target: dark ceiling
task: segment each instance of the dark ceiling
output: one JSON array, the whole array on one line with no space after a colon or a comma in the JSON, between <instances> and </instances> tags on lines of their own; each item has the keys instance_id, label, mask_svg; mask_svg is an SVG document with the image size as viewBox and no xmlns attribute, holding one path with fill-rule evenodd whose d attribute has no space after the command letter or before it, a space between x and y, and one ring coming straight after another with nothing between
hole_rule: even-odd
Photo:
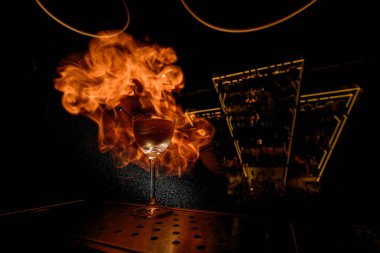
<instances>
[{"instance_id":1,"label":"dark ceiling","mask_svg":"<svg viewBox=\"0 0 380 253\"><path fill-rule=\"evenodd\" d=\"M184 70L187 89L207 88L212 86L211 79L213 73L231 73L251 68L264 66L294 59L301 57L305 59L305 69L345 63L366 64L374 60L378 42L375 38L376 29L374 8L364 2L317 1L303 12L284 22L269 28L249 33L227 33L214 30L203 25L189 14L179 0L172 1L126 1L130 12L131 22L126 31L139 40L145 40L174 48L178 56L178 65ZM220 27L233 28L258 27L282 18L303 6L308 1L281 1L277 0L261 1L242 1L224 2L216 1L189 1L188 5L205 20ZM33 2L32 11L33 34L32 55L35 69L50 66L49 73L53 72L58 62L69 54L86 50L90 38L71 31L57 23L42 11L37 4ZM70 1L51 3L45 0L41 2L55 15L76 28L93 33L122 27L126 19L121 0L107 1L100 1L96 4L91 1L82 1L80 6L77 1Z\"/></svg>"},{"instance_id":2,"label":"dark ceiling","mask_svg":"<svg viewBox=\"0 0 380 253\"><path fill-rule=\"evenodd\" d=\"M145 40L174 48L178 56L178 65L184 70L186 85L185 94L202 89L213 91L212 76L216 73L233 73L237 71L279 63L302 57L305 61L303 86L317 86L324 89L337 84L359 84L364 90L356 110L352 114L350 119L352 123L347 125L335 155L336 164L339 169L329 168L331 180L335 194L343 188L352 194L355 181L367 190L372 189L367 180L372 184L376 181L365 175L373 173L375 151L367 147L370 139L378 138L372 121L375 110L375 98L374 86L378 86L376 72L379 58L376 19L375 8L365 1L318 1L301 13L286 21L270 28L250 33L225 33L208 28L193 18L179 1L143 1L127 1L132 21L126 31L139 40ZM19 178L19 172L26 178L52 177L48 183L41 179L36 181L41 183L35 195L44 191L47 186L56 190L70 180L78 187L84 182L81 167L90 167L95 164L86 165L89 154L84 150L90 137L95 139L96 131L95 126L88 124L86 119L71 116L61 108L60 93L54 90L53 80L59 62L71 53L85 51L91 38L79 34L65 28L51 18L33 0L32 5L30 48L32 59L32 66L29 87L33 87L35 108L30 111L37 130L32 137L31 143L39 143L44 147L36 152L33 144L29 148L32 161L39 165L40 169L33 171L20 168L11 175L18 178L18 184L35 185L26 179ZM213 24L233 28L259 26L278 19L299 8L306 1L250 1L250 6L241 0L222 3L218 1L187 1L194 11ZM79 1L63 1L56 2L43 0L44 5L63 20L79 29L94 33L99 31L122 27L125 19L121 0L105 1ZM73 179L73 175L80 179Z\"/></svg>"}]
</instances>

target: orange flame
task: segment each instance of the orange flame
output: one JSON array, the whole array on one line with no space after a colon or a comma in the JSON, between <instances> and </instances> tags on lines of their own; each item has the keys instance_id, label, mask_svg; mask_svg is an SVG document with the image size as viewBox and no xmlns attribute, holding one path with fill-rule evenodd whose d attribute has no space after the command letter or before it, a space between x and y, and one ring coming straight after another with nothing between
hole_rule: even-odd
<instances>
[{"instance_id":1,"label":"orange flame","mask_svg":"<svg viewBox=\"0 0 380 253\"><path fill-rule=\"evenodd\" d=\"M164 113L170 117L176 118L176 127L174 135L168 150L160 157L162 165L167 169L167 174L180 174L189 170L199 157L199 149L210 142L214 134L214 128L209 122L202 118L196 118L193 122L194 127L190 127L190 123L179 105L177 105L173 93L179 93L184 86L184 78L181 68L173 64L178 60L173 48L164 47L154 44L140 43L129 34L123 33L117 36L92 39L88 51L80 59L70 60L64 65L58 68L60 77L55 80L55 88L63 93L62 104L68 112L75 115L80 114L84 115L97 123L99 129L98 138L100 152L111 152L117 162L117 167L123 167L132 162L147 165L148 161L146 156L139 150L134 139L131 119L129 115L144 112Z\"/></svg>"}]
</instances>

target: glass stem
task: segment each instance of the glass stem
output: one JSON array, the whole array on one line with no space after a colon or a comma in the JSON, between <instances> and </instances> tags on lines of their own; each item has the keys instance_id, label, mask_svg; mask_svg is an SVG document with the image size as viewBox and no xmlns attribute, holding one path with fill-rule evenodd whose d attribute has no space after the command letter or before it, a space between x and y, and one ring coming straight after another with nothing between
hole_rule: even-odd
<instances>
[{"instance_id":1,"label":"glass stem","mask_svg":"<svg viewBox=\"0 0 380 253\"><path fill-rule=\"evenodd\" d=\"M154 158L150 158L149 160L150 172L150 199L149 204L152 205L157 205L157 201L155 193L155 184L156 172Z\"/></svg>"}]
</instances>

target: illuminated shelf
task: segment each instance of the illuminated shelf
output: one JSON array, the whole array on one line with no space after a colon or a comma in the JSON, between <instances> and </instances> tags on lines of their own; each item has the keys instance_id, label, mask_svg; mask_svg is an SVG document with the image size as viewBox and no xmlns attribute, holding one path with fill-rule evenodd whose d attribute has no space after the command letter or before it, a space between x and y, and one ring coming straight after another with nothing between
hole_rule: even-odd
<instances>
[{"instance_id":1,"label":"illuminated shelf","mask_svg":"<svg viewBox=\"0 0 380 253\"><path fill-rule=\"evenodd\" d=\"M225 161L235 159L247 184L248 194L252 195L266 190L265 185L277 193L284 193L287 186L318 191L320 182L323 174L350 114L362 90L358 85L352 85L344 88L307 94L301 94L301 83L304 61L302 59L230 74L214 76L212 79L221 107L187 112L186 115L191 123L193 117L204 117L216 123L217 132L221 138L222 148L228 158L224 157Z\"/></svg>"},{"instance_id":2,"label":"illuminated shelf","mask_svg":"<svg viewBox=\"0 0 380 253\"><path fill-rule=\"evenodd\" d=\"M297 60L248 70L230 74L214 76L212 79L214 86L219 98L220 105L226 121L240 164L247 168L250 167L280 167L287 168L289 162L299 99L304 59ZM243 174L248 175L247 170Z\"/></svg>"},{"instance_id":3,"label":"illuminated shelf","mask_svg":"<svg viewBox=\"0 0 380 253\"><path fill-rule=\"evenodd\" d=\"M291 177L307 177L308 181L313 180L319 183L343 129L348 119L348 117L359 96L361 89L355 85L351 88L346 88L330 91L301 95L300 100L300 104L298 117L296 125L296 132L294 142L291 166L291 170L288 175Z\"/></svg>"}]
</instances>

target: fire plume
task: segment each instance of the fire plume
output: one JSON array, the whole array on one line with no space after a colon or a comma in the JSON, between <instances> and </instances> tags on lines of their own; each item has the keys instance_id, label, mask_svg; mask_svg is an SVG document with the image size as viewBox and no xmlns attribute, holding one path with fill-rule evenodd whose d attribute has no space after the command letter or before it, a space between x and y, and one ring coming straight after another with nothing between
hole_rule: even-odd
<instances>
[{"instance_id":1,"label":"fire plume","mask_svg":"<svg viewBox=\"0 0 380 253\"><path fill-rule=\"evenodd\" d=\"M163 114L176 119L175 132L170 145L166 152L160 156L161 163L167 170L167 175L180 174L189 170L198 158L201 147L211 142L214 132L214 128L209 122L202 118L195 118L192 128L180 105L176 104L174 93L179 93L184 86L184 77L181 68L173 64L178 60L175 51L171 48L153 44L144 43L136 40L130 35L125 32L117 36L96 38L90 41L89 50L82 56L73 60L66 59L66 63L58 68L59 77L55 79L55 88L63 93L62 100L63 107L70 113L75 115L82 114L97 123L99 131L98 136L99 148L101 152L111 152L117 163L117 167L123 167L132 162L145 166L148 162L147 158L138 148L133 135L131 115L144 112L154 112L158 114Z\"/></svg>"}]
</instances>

